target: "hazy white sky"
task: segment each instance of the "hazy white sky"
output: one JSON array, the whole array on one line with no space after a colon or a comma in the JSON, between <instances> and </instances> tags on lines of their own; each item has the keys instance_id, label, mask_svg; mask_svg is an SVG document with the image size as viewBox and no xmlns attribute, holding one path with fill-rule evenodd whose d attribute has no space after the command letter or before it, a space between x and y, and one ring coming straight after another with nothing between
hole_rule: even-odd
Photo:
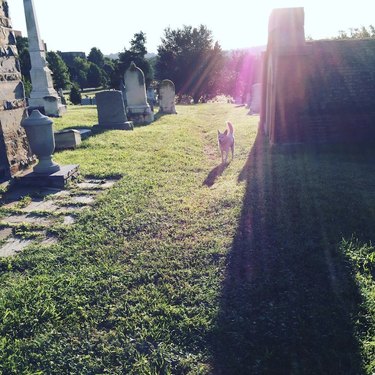
<instances>
[{"instance_id":1,"label":"hazy white sky","mask_svg":"<svg viewBox=\"0 0 375 375\"><path fill-rule=\"evenodd\" d=\"M200 0L141 0L137 1L109 0L34 0L41 35L50 50L89 52L92 47L98 47L104 54L115 53L129 47L129 43L135 33L142 31L146 33L147 41L146 45L148 52L156 52L165 28L169 26L173 29L186 25L197 26L204 23L213 33L214 39L218 41L224 50L250 47L267 44L268 17L273 8L300 6L305 8L305 35L318 39L338 35L338 31L361 26L368 26L375 23L375 0L353 0L349 1L337 0ZM23 7L23 0L8 0L9 8L14 30L22 30L23 35L27 37Z\"/></svg>"}]
</instances>

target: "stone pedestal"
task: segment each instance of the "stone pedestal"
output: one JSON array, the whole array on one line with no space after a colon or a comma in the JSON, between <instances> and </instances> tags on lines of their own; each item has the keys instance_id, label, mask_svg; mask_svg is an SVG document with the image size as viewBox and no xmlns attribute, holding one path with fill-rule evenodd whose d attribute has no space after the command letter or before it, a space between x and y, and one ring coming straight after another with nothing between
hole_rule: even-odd
<instances>
[{"instance_id":1,"label":"stone pedestal","mask_svg":"<svg viewBox=\"0 0 375 375\"><path fill-rule=\"evenodd\" d=\"M16 177L16 184L23 186L46 187L50 187L62 189L66 186L68 182L73 181L78 178L79 174L79 165L63 165L65 166L60 166L60 170L56 172L48 174L44 174L36 173L30 169L24 172Z\"/></svg>"}]
</instances>

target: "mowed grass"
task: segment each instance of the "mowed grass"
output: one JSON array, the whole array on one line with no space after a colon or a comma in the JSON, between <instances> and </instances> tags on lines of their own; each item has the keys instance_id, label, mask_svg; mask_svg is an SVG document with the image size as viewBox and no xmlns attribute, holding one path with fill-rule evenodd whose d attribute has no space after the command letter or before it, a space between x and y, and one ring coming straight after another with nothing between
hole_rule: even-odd
<instances>
[{"instance_id":1,"label":"mowed grass","mask_svg":"<svg viewBox=\"0 0 375 375\"><path fill-rule=\"evenodd\" d=\"M374 370L374 332L375 306L373 229L375 209L374 148L337 147L301 148L270 147L258 132L258 116L248 116L245 108L227 104L177 106L178 115L162 116L152 124L129 131L108 131L89 138L77 150L55 153L54 160L61 164L79 163L82 175L120 178L115 186L97 199L93 208L82 212L73 226L52 228L59 237L59 243L48 247L34 246L16 257L0 261L0 373L14 374L371 374ZM217 128L224 129L226 119L235 125L236 149L234 161L222 168L216 142ZM55 129L77 126L93 126L97 121L95 107L70 107L67 115L54 121Z\"/></svg>"}]
</instances>

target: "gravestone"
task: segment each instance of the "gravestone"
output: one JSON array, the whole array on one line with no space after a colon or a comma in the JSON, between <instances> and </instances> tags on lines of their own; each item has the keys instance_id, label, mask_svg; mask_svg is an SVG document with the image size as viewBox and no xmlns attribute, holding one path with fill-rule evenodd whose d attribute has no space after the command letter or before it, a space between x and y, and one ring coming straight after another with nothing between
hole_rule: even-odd
<instances>
[{"instance_id":1,"label":"gravestone","mask_svg":"<svg viewBox=\"0 0 375 375\"><path fill-rule=\"evenodd\" d=\"M252 85L251 92L251 96L250 109L249 114L258 114L260 113L261 99L261 95L262 85L261 83L257 83L257 84Z\"/></svg>"},{"instance_id":2,"label":"gravestone","mask_svg":"<svg viewBox=\"0 0 375 375\"><path fill-rule=\"evenodd\" d=\"M144 74L142 70L136 66L133 61L130 66L125 73L124 78L126 91L127 113L130 119L136 124L148 124L154 121L154 115L147 101L145 82Z\"/></svg>"},{"instance_id":3,"label":"gravestone","mask_svg":"<svg viewBox=\"0 0 375 375\"><path fill-rule=\"evenodd\" d=\"M104 130L108 129L129 130L133 130L133 123L127 119L123 98L121 91L115 90L109 90L107 91L103 91L96 94L96 99L98 115L98 125L94 126L93 130Z\"/></svg>"},{"instance_id":4,"label":"gravestone","mask_svg":"<svg viewBox=\"0 0 375 375\"><path fill-rule=\"evenodd\" d=\"M52 75L46 60L46 56L45 47L40 35L35 9L33 0L23 0L27 29L31 67L30 73L32 85L32 89L29 100L29 105L33 108L44 107L45 114L49 116L61 116L66 110L66 106L61 104L61 100L53 86ZM52 96L57 100L51 100Z\"/></svg>"},{"instance_id":5,"label":"gravestone","mask_svg":"<svg viewBox=\"0 0 375 375\"><path fill-rule=\"evenodd\" d=\"M0 40L0 79L1 83L0 98L0 178L3 180L8 179L29 166L35 159L31 151L25 131L20 125L22 120L27 116L23 85L21 79L21 75L17 58L18 53L16 46L16 42L10 19L7 1L0 1L0 23L1 27Z\"/></svg>"},{"instance_id":6,"label":"gravestone","mask_svg":"<svg viewBox=\"0 0 375 375\"><path fill-rule=\"evenodd\" d=\"M175 86L173 82L170 80L166 79L161 82L159 90L159 105L160 109L158 110L162 113L167 114L175 114L177 113L175 109Z\"/></svg>"}]
</instances>

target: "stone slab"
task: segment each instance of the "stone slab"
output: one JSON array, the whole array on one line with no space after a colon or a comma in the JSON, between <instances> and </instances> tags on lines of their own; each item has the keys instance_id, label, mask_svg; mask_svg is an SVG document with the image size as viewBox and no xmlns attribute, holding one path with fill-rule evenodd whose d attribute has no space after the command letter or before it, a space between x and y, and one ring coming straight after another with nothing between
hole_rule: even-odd
<instances>
[{"instance_id":1,"label":"stone slab","mask_svg":"<svg viewBox=\"0 0 375 375\"><path fill-rule=\"evenodd\" d=\"M0 240L4 240L10 236L11 234L12 236L12 228L4 228L0 229Z\"/></svg>"},{"instance_id":2,"label":"stone slab","mask_svg":"<svg viewBox=\"0 0 375 375\"><path fill-rule=\"evenodd\" d=\"M103 189L107 189L113 186L117 181L113 180L97 180L91 179L77 184L77 187L81 189L95 190L99 189L101 190Z\"/></svg>"},{"instance_id":3,"label":"stone slab","mask_svg":"<svg viewBox=\"0 0 375 375\"><path fill-rule=\"evenodd\" d=\"M74 149L79 145L81 144L81 135L79 131L77 130L72 129L68 129L66 130L61 131L57 132L54 132L55 144L55 149L57 150L70 149Z\"/></svg>"},{"instance_id":4,"label":"stone slab","mask_svg":"<svg viewBox=\"0 0 375 375\"><path fill-rule=\"evenodd\" d=\"M25 240L13 238L10 238L0 249L0 257L6 257L13 256L20 252L33 242L30 240Z\"/></svg>"},{"instance_id":5,"label":"stone slab","mask_svg":"<svg viewBox=\"0 0 375 375\"><path fill-rule=\"evenodd\" d=\"M37 216L28 214L23 214L25 215L13 215L7 216L1 219L1 223L8 224L16 224L27 223L37 225L47 226L51 226L52 224L52 220L46 217L41 216Z\"/></svg>"},{"instance_id":6,"label":"stone slab","mask_svg":"<svg viewBox=\"0 0 375 375\"><path fill-rule=\"evenodd\" d=\"M74 204L88 204L88 205L93 203L94 201L94 197L87 195L83 195L81 196L75 196L71 198L71 202Z\"/></svg>"},{"instance_id":7,"label":"stone slab","mask_svg":"<svg viewBox=\"0 0 375 375\"><path fill-rule=\"evenodd\" d=\"M66 186L68 182L78 177L79 173L79 165L63 165L65 166L60 166L60 170L54 173L50 174L38 174L32 171L24 172L26 173L16 177L17 184L22 185L32 186L47 187L53 187L62 189Z\"/></svg>"},{"instance_id":8,"label":"stone slab","mask_svg":"<svg viewBox=\"0 0 375 375\"><path fill-rule=\"evenodd\" d=\"M25 207L21 209L21 211L26 212L40 211L55 212L58 208L58 206L54 204L52 200L41 200L37 201L34 201L30 202L30 204Z\"/></svg>"}]
</instances>

